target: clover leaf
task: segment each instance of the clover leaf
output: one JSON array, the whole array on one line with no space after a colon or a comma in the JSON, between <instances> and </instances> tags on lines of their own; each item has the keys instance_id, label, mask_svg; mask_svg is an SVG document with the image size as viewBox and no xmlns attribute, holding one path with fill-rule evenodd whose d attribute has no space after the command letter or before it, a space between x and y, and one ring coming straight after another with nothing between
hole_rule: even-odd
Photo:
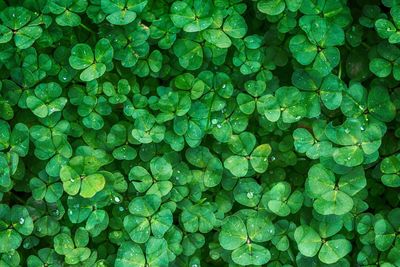
<instances>
[{"instance_id":1,"label":"clover leaf","mask_svg":"<svg viewBox=\"0 0 400 267\"><path fill-rule=\"evenodd\" d=\"M333 23L330 23L324 19L316 16L303 16L299 22L300 26L307 35L307 36L300 34L293 37L290 41L289 47L294 56L299 63L303 65L308 65L313 63L313 68L323 76L328 75L339 63L340 57L340 53L336 46L341 45L344 41L344 32L339 26Z\"/></svg>"},{"instance_id":2,"label":"clover leaf","mask_svg":"<svg viewBox=\"0 0 400 267\"><path fill-rule=\"evenodd\" d=\"M383 173L382 178L381 178L383 183L387 186L394 187L399 187L400 185L400 178L399 174L400 168L400 162L398 156L398 155L394 156L391 156L386 158L382 160L380 168Z\"/></svg>"},{"instance_id":3,"label":"clover leaf","mask_svg":"<svg viewBox=\"0 0 400 267\"><path fill-rule=\"evenodd\" d=\"M306 182L306 192L310 198L314 198L313 207L319 213L323 215L328 215L332 214L339 215L343 215L351 211L354 205L353 197L366 186L366 181L364 172L362 168L355 168L342 176L337 181L334 173L320 164L316 164L310 168Z\"/></svg>"},{"instance_id":4,"label":"clover leaf","mask_svg":"<svg viewBox=\"0 0 400 267\"><path fill-rule=\"evenodd\" d=\"M34 14L29 10L21 6L15 6L11 7L8 7L2 10L0 14L0 18L3 24L0 25L0 43L6 43L13 39L17 48L21 49L26 49L32 46L35 41L41 37L43 30L40 26L36 23Z\"/></svg>"},{"instance_id":5,"label":"clover leaf","mask_svg":"<svg viewBox=\"0 0 400 267\"><path fill-rule=\"evenodd\" d=\"M400 8L398 1L272 0L177 0L159 1L137 0L29 0L0 2L0 266L137 266L145 267L190 266L400 266L399 164L400 54L399 44Z\"/></svg>"},{"instance_id":6,"label":"clover leaf","mask_svg":"<svg viewBox=\"0 0 400 267\"><path fill-rule=\"evenodd\" d=\"M107 66L112 60L113 56L113 49L108 39L103 38L97 42L95 48L94 52L88 44L78 44L73 47L71 51L71 55L69 58L69 62L72 68L83 71L80 75L81 80L86 81L91 81L96 79L102 76L106 72Z\"/></svg>"},{"instance_id":7,"label":"clover leaf","mask_svg":"<svg viewBox=\"0 0 400 267\"><path fill-rule=\"evenodd\" d=\"M96 157L90 156L77 156L70 159L68 165L62 167L60 171L60 177L63 183L64 190L70 195L75 195L79 193L82 197L87 198L93 197L95 194L103 189L105 185L105 180L104 175L98 172L99 168L101 167L101 163Z\"/></svg>"},{"instance_id":8,"label":"clover leaf","mask_svg":"<svg viewBox=\"0 0 400 267\"><path fill-rule=\"evenodd\" d=\"M33 230L33 221L26 207L19 205L15 205L10 208L10 207L5 204L0 204L0 221L2 225L0 232L0 236L2 241L0 245L0 253L5 253L10 252L17 249L21 245L23 236L27 236L31 234Z\"/></svg>"},{"instance_id":9,"label":"clover leaf","mask_svg":"<svg viewBox=\"0 0 400 267\"><path fill-rule=\"evenodd\" d=\"M226 220L222 227L221 232L219 236L219 242L223 248L229 250L233 250L231 256L234 262L240 265L252 265L250 264L258 265L265 264L271 259L271 254L268 249L260 245L251 242L249 235L249 231L253 225L250 221L250 227L249 224L249 220L247 228L244 221L240 217L236 216L229 216ZM273 230L269 232L273 233ZM260 222L262 223L262 218Z\"/></svg>"},{"instance_id":10,"label":"clover leaf","mask_svg":"<svg viewBox=\"0 0 400 267\"><path fill-rule=\"evenodd\" d=\"M130 23L134 21L138 14L143 11L147 4L147 0L138 0L130 1L126 0L122 1L110 0L101 0L101 8L103 12L107 15L106 19L113 25L125 25Z\"/></svg>"},{"instance_id":11,"label":"clover leaf","mask_svg":"<svg viewBox=\"0 0 400 267\"><path fill-rule=\"evenodd\" d=\"M44 118L56 112L62 111L66 104L68 100L64 97L60 97L62 92L62 88L56 83L48 83L46 84L42 83L37 86L34 91L34 95L29 96L26 100L27 105L29 109L31 109L34 114L40 118Z\"/></svg>"}]
</instances>

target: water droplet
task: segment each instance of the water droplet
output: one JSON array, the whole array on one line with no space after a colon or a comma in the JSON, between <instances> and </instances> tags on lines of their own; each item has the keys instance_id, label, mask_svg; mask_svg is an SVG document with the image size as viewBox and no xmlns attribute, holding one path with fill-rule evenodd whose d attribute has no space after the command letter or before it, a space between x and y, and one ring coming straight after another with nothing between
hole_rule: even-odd
<instances>
[{"instance_id":1,"label":"water droplet","mask_svg":"<svg viewBox=\"0 0 400 267\"><path fill-rule=\"evenodd\" d=\"M180 174L180 171L178 169L177 173Z\"/></svg>"},{"instance_id":2,"label":"water droplet","mask_svg":"<svg viewBox=\"0 0 400 267\"><path fill-rule=\"evenodd\" d=\"M67 80L67 77L62 77L62 80L65 81Z\"/></svg>"},{"instance_id":3,"label":"water droplet","mask_svg":"<svg viewBox=\"0 0 400 267\"><path fill-rule=\"evenodd\" d=\"M254 193L251 191L247 193L247 198L252 199L254 197Z\"/></svg>"},{"instance_id":4,"label":"water droplet","mask_svg":"<svg viewBox=\"0 0 400 267\"><path fill-rule=\"evenodd\" d=\"M211 122L213 124L217 124L218 122L218 120L216 119L212 119Z\"/></svg>"},{"instance_id":5,"label":"water droplet","mask_svg":"<svg viewBox=\"0 0 400 267\"><path fill-rule=\"evenodd\" d=\"M275 161L276 159L273 155L271 158L271 161Z\"/></svg>"},{"instance_id":6,"label":"water droplet","mask_svg":"<svg viewBox=\"0 0 400 267\"><path fill-rule=\"evenodd\" d=\"M217 128L222 128L222 125L221 124L217 124Z\"/></svg>"},{"instance_id":7,"label":"water droplet","mask_svg":"<svg viewBox=\"0 0 400 267\"><path fill-rule=\"evenodd\" d=\"M24 224L25 220L25 219L21 217L19 220L19 224L22 224L20 225Z\"/></svg>"},{"instance_id":8,"label":"water droplet","mask_svg":"<svg viewBox=\"0 0 400 267\"><path fill-rule=\"evenodd\" d=\"M349 134L350 132L351 131L347 128L344 129L346 130L344 130L346 134Z\"/></svg>"},{"instance_id":9,"label":"water droplet","mask_svg":"<svg viewBox=\"0 0 400 267\"><path fill-rule=\"evenodd\" d=\"M118 203L121 201L119 197L117 196L115 196L114 199L115 202Z\"/></svg>"},{"instance_id":10,"label":"water droplet","mask_svg":"<svg viewBox=\"0 0 400 267\"><path fill-rule=\"evenodd\" d=\"M75 182L75 179L72 179L71 177L70 181L71 183Z\"/></svg>"},{"instance_id":11,"label":"water droplet","mask_svg":"<svg viewBox=\"0 0 400 267\"><path fill-rule=\"evenodd\" d=\"M366 108L364 107L365 106L359 105L359 109L362 110L364 110Z\"/></svg>"},{"instance_id":12,"label":"water droplet","mask_svg":"<svg viewBox=\"0 0 400 267\"><path fill-rule=\"evenodd\" d=\"M295 119L297 120L301 119L301 116L296 116Z\"/></svg>"},{"instance_id":13,"label":"water droplet","mask_svg":"<svg viewBox=\"0 0 400 267\"><path fill-rule=\"evenodd\" d=\"M224 90L226 88L226 84L223 84L222 87Z\"/></svg>"},{"instance_id":14,"label":"water droplet","mask_svg":"<svg viewBox=\"0 0 400 267\"><path fill-rule=\"evenodd\" d=\"M190 267L198 267L198 265L196 264L192 264L192 266Z\"/></svg>"},{"instance_id":15,"label":"water droplet","mask_svg":"<svg viewBox=\"0 0 400 267\"><path fill-rule=\"evenodd\" d=\"M365 129L362 125L360 128L361 131L364 131Z\"/></svg>"},{"instance_id":16,"label":"water droplet","mask_svg":"<svg viewBox=\"0 0 400 267\"><path fill-rule=\"evenodd\" d=\"M267 160L267 158L264 158L263 161L266 162Z\"/></svg>"},{"instance_id":17,"label":"water droplet","mask_svg":"<svg viewBox=\"0 0 400 267\"><path fill-rule=\"evenodd\" d=\"M179 177L175 177L176 180L179 180Z\"/></svg>"},{"instance_id":18,"label":"water droplet","mask_svg":"<svg viewBox=\"0 0 400 267\"><path fill-rule=\"evenodd\" d=\"M74 214L73 213L72 210L69 210L68 213L70 215Z\"/></svg>"},{"instance_id":19,"label":"water droplet","mask_svg":"<svg viewBox=\"0 0 400 267\"><path fill-rule=\"evenodd\" d=\"M347 157L347 160L350 160L351 158L352 157Z\"/></svg>"},{"instance_id":20,"label":"water droplet","mask_svg":"<svg viewBox=\"0 0 400 267\"><path fill-rule=\"evenodd\" d=\"M121 205L119 208L119 212L120 210L121 212L125 210L124 209Z\"/></svg>"},{"instance_id":21,"label":"water droplet","mask_svg":"<svg viewBox=\"0 0 400 267\"><path fill-rule=\"evenodd\" d=\"M61 212L57 209L53 211L53 214L56 216L58 216L60 213Z\"/></svg>"}]
</instances>

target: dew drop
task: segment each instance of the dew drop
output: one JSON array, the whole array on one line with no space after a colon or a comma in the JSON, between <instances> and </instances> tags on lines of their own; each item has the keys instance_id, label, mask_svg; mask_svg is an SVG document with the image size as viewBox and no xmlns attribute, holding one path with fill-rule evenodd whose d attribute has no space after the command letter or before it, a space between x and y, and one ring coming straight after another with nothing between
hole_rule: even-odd
<instances>
[{"instance_id":1,"label":"dew drop","mask_svg":"<svg viewBox=\"0 0 400 267\"><path fill-rule=\"evenodd\" d=\"M217 124L217 128L222 128L222 125L221 124Z\"/></svg>"},{"instance_id":2,"label":"dew drop","mask_svg":"<svg viewBox=\"0 0 400 267\"><path fill-rule=\"evenodd\" d=\"M191 267L198 267L198 265L196 264L192 264Z\"/></svg>"},{"instance_id":3,"label":"dew drop","mask_svg":"<svg viewBox=\"0 0 400 267\"><path fill-rule=\"evenodd\" d=\"M124 209L121 205L119 208L119 212L120 210L121 212L125 210Z\"/></svg>"},{"instance_id":4,"label":"dew drop","mask_svg":"<svg viewBox=\"0 0 400 267\"><path fill-rule=\"evenodd\" d=\"M115 196L114 199L115 202L118 203L121 201L119 197L117 196Z\"/></svg>"},{"instance_id":5,"label":"dew drop","mask_svg":"<svg viewBox=\"0 0 400 267\"><path fill-rule=\"evenodd\" d=\"M217 124L218 122L218 120L216 119L212 119L211 122L213 124Z\"/></svg>"},{"instance_id":6,"label":"dew drop","mask_svg":"<svg viewBox=\"0 0 400 267\"><path fill-rule=\"evenodd\" d=\"M266 162L267 160L267 158L264 158L263 161Z\"/></svg>"},{"instance_id":7,"label":"dew drop","mask_svg":"<svg viewBox=\"0 0 400 267\"><path fill-rule=\"evenodd\" d=\"M360 128L361 131L364 131L365 129L362 125Z\"/></svg>"},{"instance_id":8,"label":"dew drop","mask_svg":"<svg viewBox=\"0 0 400 267\"><path fill-rule=\"evenodd\" d=\"M71 183L75 182L75 179L72 179L71 177L70 181Z\"/></svg>"},{"instance_id":9,"label":"dew drop","mask_svg":"<svg viewBox=\"0 0 400 267\"><path fill-rule=\"evenodd\" d=\"M276 159L273 155L271 158L271 161L275 161Z\"/></svg>"},{"instance_id":10,"label":"dew drop","mask_svg":"<svg viewBox=\"0 0 400 267\"><path fill-rule=\"evenodd\" d=\"M252 199L254 197L254 193L251 191L247 193L247 198Z\"/></svg>"},{"instance_id":11,"label":"dew drop","mask_svg":"<svg viewBox=\"0 0 400 267\"><path fill-rule=\"evenodd\" d=\"M25 220L25 219L21 217L19 220L19 224L22 224L20 225L24 224Z\"/></svg>"},{"instance_id":12,"label":"dew drop","mask_svg":"<svg viewBox=\"0 0 400 267\"><path fill-rule=\"evenodd\" d=\"M70 215L74 214L73 213L72 210L69 210L68 213Z\"/></svg>"},{"instance_id":13,"label":"dew drop","mask_svg":"<svg viewBox=\"0 0 400 267\"><path fill-rule=\"evenodd\" d=\"M222 87L224 90L226 88L226 84L223 84Z\"/></svg>"},{"instance_id":14,"label":"dew drop","mask_svg":"<svg viewBox=\"0 0 400 267\"><path fill-rule=\"evenodd\" d=\"M344 130L346 134L349 134L350 132L351 131L347 128Z\"/></svg>"}]
</instances>

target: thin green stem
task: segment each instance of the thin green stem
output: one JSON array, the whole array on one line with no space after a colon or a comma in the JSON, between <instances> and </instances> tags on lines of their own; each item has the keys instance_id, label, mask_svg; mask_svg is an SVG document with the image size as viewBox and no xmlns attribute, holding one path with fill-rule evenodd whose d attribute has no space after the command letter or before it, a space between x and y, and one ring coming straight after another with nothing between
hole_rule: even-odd
<instances>
[{"instance_id":1,"label":"thin green stem","mask_svg":"<svg viewBox=\"0 0 400 267\"><path fill-rule=\"evenodd\" d=\"M82 23L79 25L84 29L93 34L95 34L95 32L84 24Z\"/></svg>"},{"instance_id":2,"label":"thin green stem","mask_svg":"<svg viewBox=\"0 0 400 267\"><path fill-rule=\"evenodd\" d=\"M360 43L366 48L369 50L371 47L367 44L364 42Z\"/></svg>"}]
</instances>

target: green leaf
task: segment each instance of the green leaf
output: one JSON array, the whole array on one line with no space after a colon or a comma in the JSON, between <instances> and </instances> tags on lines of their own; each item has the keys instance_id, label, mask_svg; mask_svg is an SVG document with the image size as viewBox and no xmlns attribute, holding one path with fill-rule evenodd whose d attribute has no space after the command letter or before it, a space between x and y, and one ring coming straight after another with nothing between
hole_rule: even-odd
<instances>
[{"instance_id":1,"label":"green leaf","mask_svg":"<svg viewBox=\"0 0 400 267\"><path fill-rule=\"evenodd\" d=\"M307 37L303 35L295 35L290 41L289 46L290 50L295 58L300 64L304 65L308 65L312 63L317 55L317 47L312 44L308 41ZM324 61L324 58L320 58L321 65Z\"/></svg>"},{"instance_id":2,"label":"green leaf","mask_svg":"<svg viewBox=\"0 0 400 267\"><path fill-rule=\"evenodd\" d=\"M369 68L376 76L381 77L386 77L390 75L392 71L392 66L390 62L385 59L381 58L374 58L369 64Z\"/></svg>"},{"instance_id":3,"label":"green leaf","mask_svg":"<svg viewBox=\"0 0 400 267\"><path fill-rule=\"evenodd\" d=\"M231 40L230 39L222 30L212 29L208 29L203 32L203 38L208 42L220 48L229 48L232 44Z\"/></svg>"},{"instance_id":4,"label":"green leaf","mask_svg":"<svg viewBox=\"0 0 400 267\"><path fill-rule=\"evenodd\" d=\"M223 31L228 35L233 38L242 38L246 35L248 28L244 18L238 14L233 14L229 16L228 16L224 22L223 27Z\"/></svg>"},{"instance_id":5,"label":"green leaf","mask_svg":"<svg viewBox=\"0 0 400 267\"><path fill-rule=\"evenodd\" d=\"M126 25L132 22L136 19L137 16L135 12L128 10L120 10L112 13L106 17L109 22L114 25Z\"/></svg>"},{"instance_id":6,"label":"green leaf","mask_svg":"<svg viewBox=\"0 0 400 267\"><path fill-rule=\"evenodd\" d=\"M146 261L142 250L139 245L134 243L130 241L124 241L126 242L122 243L118 250L117 255L115 262L115 266L117 267L121 267L129 265L133 266L144 267L146 263Z\"/></svg>"},{"instance_id":7,"label":"green leaf","mask_svg":"<svg viewBox=\"0 0 400 267\"><path fill-rule=\"evenodd\" d=\"M324 166L320 164L316 164L311 167L308 173L308 177L306 183L306 192L312 197L319 197L334 189L335 185L335 177L332 171L328 170Z\"/></svg>"},{"instance_id":8,"label":"green leaf","mask_svg":"<svg viewBox=\"0 0 400 267\"><path fill-rule=\"evenodd\" d=\"M314 209L319 213L323 215L328 215L332 214L339 215L343 215L351 211L354 204L353 199L346 194L340 191L334 190L323 194L320 198L316 199L313 205Z\"/></svg>"},{"instance_id":9,"label":"green leaf","mask_svg":"<svg viewBox=\"0 0 400 267\"><path fill-rule=\"evenodd\" d=\"M268 15L278 15L284 11L285 9L285 1L279 0L262 0L258 2L257 7L259 11Z\"/></svg>"},{"instance_id":10,"label":"green leaf","mask_svg":"<svg viewBox=\"0 0 400 267\"><path fill-rule=\"evenodd\" d=\"M129 209L130 213L134 215L148 217L152 215L157 211L161 204L161 199L159 196L152 194L148 195L147 195L140 197L134 198L129 204Z\"/></svg>"},{"instance_id":11,"label":"green leaf","mask_svg":"<svg viewBox=\"0 0 400 267\"><path fill-rule=\"evenodd\" d=\"M233 155L234 156L231 156L224 161L224 167L229 170L232 174L233 175L237 177L242 177L246 175L248 171L248 160L245 158L246 157Z\"/></svg>"},{"instance_id":12,"label":"green leaf","mask_svg":"<svg viewBox=\"0 0 400 267\"><path fill-rule=\"evenodd\" d=\"M69 62L72 68L76 69L77 70L81 70L86 68L90 66L94 61L94 55L89 45L85 44L78 44L73 47L71 51L71 55L69 58Z\"/></svg>"},{"instance_id":13,"label":"green leaf","mask_svg":"<svg viewBox=\"0 0 400 267\"><path fill-rule=\"evenodd\" d=\"M103 189L105 185L105 179L103 175L99 174L92 174L83 178L82 181L80 195L85 198L90 198L94 196L95 194Z\"/></svg>"},{"instance_id":14,"label":"green leaf","mask_svg":"<svg viewBox=\"0 0 400 267\"><path fill-rule=\"evenodd\" d=\"M38 26L31 26L29 25L19 30L15 33L14 39L16 47L20 49L26 49L32 46L34 42L38 39L39 39L43 32L42 28Z\"/></svg>"},{"instance_id":15,"label":"green leaf","mask_svg":"<svg viewBox=\"0 0 400 267\"><path fill-rule=\"evenodd\" d=\"M247 265L262 265L268 263L271 258L271 254L268 249L262 246L255 244L246 244L236 249L232 252L232 260L237 264L246 266Z\"/></svg>"},{"instance_id":16,"label":"green leaf","mask_svg":"<svg viewBox=\"0 0 400 267\"><path fill-rule=\"evenodd\" d=\"M236 216L227 217L225 222L222 226L221 231L219 235L219 241L221 245L224 249L230 250L234 250L246 243L247 237L246 227L244 223L240 217Z\"/></svg>"},{"instance_id":17,"label":"green leaf","mask_svg":"<svg viewBox=\"0 0 400 267\"><path fill-rule=\"evenodd\" d=\"M182 28L191 22L195 20L195 14L187 3L182 1L175 1L171 6L171 14L170 16L172 21L176 27L181 28Z\"/></svg>"},{"instance_id":18,"label":"green leaf","mask_svg":"<svg viewBox=\"0 0 400 267\"><path fill-rule=\"evenodd\" d=\"M351 252L352 248L351 244L348 240L344 239L338 239L334 240L330 240L326 242L323 244L319 253L318 257L321 261L322 262L326 264L332 264L337 262Z\"/></svg>"},{"instance_id":19,"label":"green leaf","mask_svg":"<svg viewBox=\"0 0 400 267\"><path fill-rule=\"evenodd\" d=\"M102 63L94 63L87 68L81 73L80 78L83 81L87 82L92 81L99 78L104 74L106 70L106 66Z\"/></svg>"},{"instance_id":20,"label":"green leaf","mask_svg":"<svg viewBox=\"0 0 400 267\"><path fill-rule=\"evenodd\" d=\"M187 39L180 39L175 42L175 43L173 47L174 54L178 57L179 61L179 64L184 68L188 70L195 70L200 68L203 62L203 51L201 46L197 43Z\"/></svg>"},{"instance_id":21,"label":"green leaf","mask_svg":"<svg viewBox=\"0 0 400 267\"><path fill-rule=\"evenodd\" d=\"M130 239L136 243L146 243L150 236L150 224L148 219L144 217L137 216L131 215L129 215L124 218L123 225L124 223L124 229L128 232Z\"/></svg>"},{"instance_id":22,"label":"green leaf","mask_svg":"<svg viewBox=\"0 0 400 267\"><path fill-rule=\"evenodd\" d=\"M268 167L268 157L271 153L271 146L267 144L263 144L255 148L253 152L251 153L250 158L250 163L254 170L259 173L262 173L266 171Z\"/></svg>"},{"instance_id":23,"label":"green leaf","mask_svg":"<svg viewBox=\"0 0 400 267\"><path fill-rule=\"evenodd\" d=\"M312 228L308 226L304 225L297 227L294 233L294 238L297 243L299 251L305 256L308 257L312 257L316 255L320 249L322 244L322 241L320 237L316 231Z\"/></svg>"}]
</instances>

